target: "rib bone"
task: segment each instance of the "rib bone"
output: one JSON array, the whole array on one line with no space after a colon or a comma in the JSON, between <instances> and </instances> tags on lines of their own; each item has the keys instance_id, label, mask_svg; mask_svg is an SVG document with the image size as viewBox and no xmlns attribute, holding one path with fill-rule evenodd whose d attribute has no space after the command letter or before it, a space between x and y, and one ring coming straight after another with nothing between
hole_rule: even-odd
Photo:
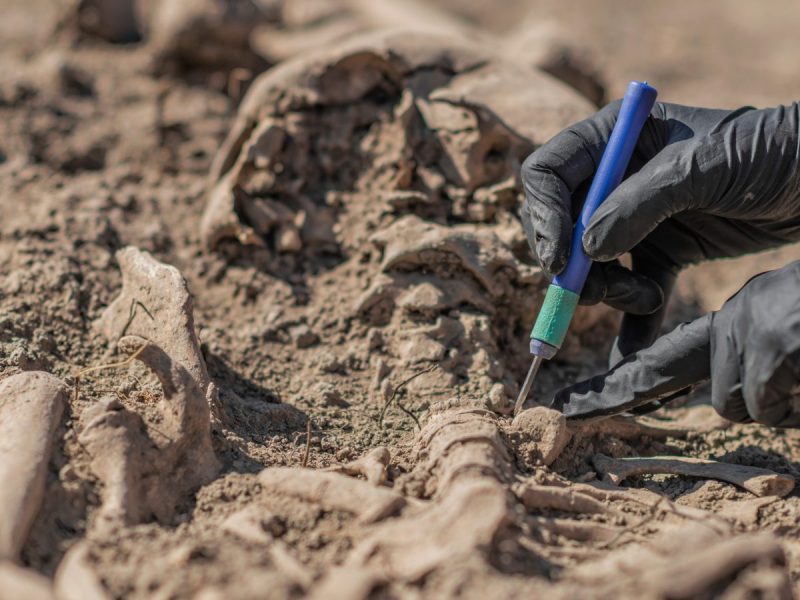
<instances>
[{"instance_id":1,"label":"rib bone","mask_svg":"<svg viewBox=\"0 0 800 600\"><path fill-rule=\"evenodd\" d=\"M724 481L740 487L758 496L768 496L772 495L782 497L790 493L794 487L795 481L792 477L761 468L686 457L662 457L614 459L600 454L593 456L593 463L598 472L615 484L631 476L646 474L658 474L679 475Z\"/></svg>"}]
</instances>

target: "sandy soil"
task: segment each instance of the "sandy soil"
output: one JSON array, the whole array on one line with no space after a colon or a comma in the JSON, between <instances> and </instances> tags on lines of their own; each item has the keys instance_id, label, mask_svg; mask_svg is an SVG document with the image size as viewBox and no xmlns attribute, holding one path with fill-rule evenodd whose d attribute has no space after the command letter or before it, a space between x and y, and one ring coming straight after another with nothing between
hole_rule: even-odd
<instances>
[{"instance_id":1,"label":"sandy soil","mask_svg":"<svg viewBox=\"0 0 800 600\"><path fill-rule=\"evenodd\" d=\"M0 28L0 428L0 597L62 598L463 597L789 597L800 592L800 499L792 481L800 476L798 434L724 422L703 405L670 409L654 418L624 418L569 428L554 412L534 407L512 419L509 409L527 365L526 336L547 283L530 256L517 215L519 163L531 149L571 122L593 112L599 89L614 98L633 77L654 80L666 101L724 106L785 102L798 98L795 3L708 2L675 9L661 3L533 2L472 3L449 0L396 15L390 3L299 1L139 4L140 43L112 44L94 5L8 0ZM617 317L608 308L582 308L561 356L542 371L535 397L602 368ZM717 306L753 273L797 257L796 247L754 257L691 268L682 281L672 321ZM654 466L615 459L671 457ZM404 31L376 32L386 22ZM682 459L714 459L700 467Z\"/></svg>"}]
</instances>

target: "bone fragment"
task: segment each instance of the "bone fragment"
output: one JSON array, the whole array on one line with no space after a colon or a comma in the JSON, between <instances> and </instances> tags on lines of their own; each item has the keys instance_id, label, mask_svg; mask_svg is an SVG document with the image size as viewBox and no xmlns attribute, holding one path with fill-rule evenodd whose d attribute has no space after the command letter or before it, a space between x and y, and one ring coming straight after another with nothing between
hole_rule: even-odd
<instances>
[{"instance_id":1,"label":"bone fragment","mask_svg":"<svg viewBox=\"0 0 800 600\"><path fill-rule=\"evenodd\" d=\"M366 482L335 473L286 467L273 467L262 470L258 478L264 493L295 497L310 503L317 504L326 510L339 510L357 515L361 523L374 523L399 512L406 504L405 497L386 488L376 487Z\"/></svg>"},{"instance_id":2,"label":"bone fragment","mask_svg":"<svg viewBox=\"0 0 800 600\"><path fill-rule=\"evenodd\" d=\"M583 542L607 542L616 537L620 533L620 528L611 526L593 521L542 517L534 517L531 522L536 528L573 540Z\"/></svg>"},{"instance_id":3,"label":"bone fragment","mask_svg":"<svg viewBox=\"0 0 800 600\"><path fill-rule=\"evenodd\" d=\"M492 548L494 540L499 533L512 519L507 491L495 481L482 477L456 481L439 500L428 505L421 511L406 518L386 520L371 531L369 536L354 549L346 564L368 568L381 567L403 581L416 581L444 563L466 558L476 553L485 553Z\"/></svg>"},{"instance_id":4,"label":"bone fragment","mask_svg":"<svg viewBox=\"0 0 800 600\"><path fill-rule=\"evenodd\" d=\"M768 532L726 539L697 551L687 550L685 546L670 559L641 571L646 572L646 585L654 593L655 597L681 599L691 599L700 597L709 590L750 566L756 564L772 564L783 567L786 560L778 540ZM788 599L792 597L788 583L788 578L784 572L784 584L777 587L778 595L768 597Z\"/></svg>"},{"instance_id":5,"label":"bone fragment","mask_svg":"<svg viewBox=\"0 0 800 600\"><path fill-rule=\"evenodd\" d=\"M21 599L28 600L54 600L55 597L49 580L32 570L19 566L8 560L1 560L0 565L0 598L11 600Z\"/></svg>"},{"instance_id":6,"label":"bone fragment","mask_svg":"<svg viewBox=\"0 0 800 600\"><path fill-rule=\"evenodd\" d=\"M0 520L0 558L17 560L44 497L47 472L56 430L60 421L66 400L66 391L61 381L46 372L24 372L12 376L0 382L0 506L3 510Z\"/></svg>"},{"instance_id":7,"label":"bone fragment","mask_svg":"<svg viewBox=\"0 0 800 600\"><path fill-rule=\"evenodd\" d=\"M724 481L745 489L758 496L785 496L791 492L796 482L792 477L761 468L686 457L659 457L614 459L601 454L593 456L593 463L598 472L615 484L631 476L650 474L658 474L679 475Z\"/></svg>"},{"instance_id":8,"label":"bone fragment","mask_svg":"<svg viewBox=\"0 0 800 600\"><path fill-rule=\"evenodd\" d=\"M610 506L587 495L565 488L560 488L552 486L539 485L532 482L528 482L517 487L515 493L523 503L526 509L531 510L553 509L565 512L593 514L614 514L615 510Z\"/></svg>"},{"instance_id":9,"label":"bone fragment","mask_svg":"<svg viewBox=\"0 0 800 600\"><path fill-rule=\"evenodd\" d=\"M328 470L335 472L340 472L352 476L361 476L365 477L367 481L373 485L380 486L386 481L386 470L390 460L390 455L389 450L385 447L381 446L372 449L363 456L358 459L345 464L331 467Z\"/></svg>"},{"instance_id":10,"label":"bone fragment","mask_svg":"<svg viewBox=\"0 0 800 600\"><path fill-rule=\"evenodd\" d=\"M88 542L84 540L73 546L64 556L55 574L54 587L58 600L110 600L111 596L104 588L98 576L91 567Z\"/></svg>"},{"instance_id":11,"label":"bone fragment","mask_svg":"<svg viewBox=\"0 0 800 600\"><path fill-rule=\"evenodd\" d=\"M129 245L115 253L122 273L122 289L119 295L102 314L97 324L109 341L115 342L125 335L136 335L152 342L163 349L173 360L182 364L189 372L205 396L211 383L194 326L193 301L186 281L178 269L173 266L157 261L151 254Z\"/></svg>"},{"instance_id":12,"label":"bone fragment","mask_svg":"<svg viewBox=\"0 0 800 600\"><path fill-rule=\"evenodd\" d=\"M121 339L119 345L122 350L134 355L157 375L164 394L158 404L162 417L157 427L149 431L138 414L126 409L115 400L99 404L87 413L86 423L78 439L92 457L91 468L104 484L102 506L98 523L104 526L141 523L153 516L162 521L168 520L182 497L213 479L219 468L211 440L209 407L206 398L190 372L157 345L137 336L130 335Z\"/></svg>"}]
</instances>

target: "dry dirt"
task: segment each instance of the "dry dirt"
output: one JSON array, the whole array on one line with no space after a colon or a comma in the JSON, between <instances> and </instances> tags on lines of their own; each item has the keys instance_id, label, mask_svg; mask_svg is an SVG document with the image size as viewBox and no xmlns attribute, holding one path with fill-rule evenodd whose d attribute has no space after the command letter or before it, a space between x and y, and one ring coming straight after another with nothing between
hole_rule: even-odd
<instances>
[{"instance_id":1,"label":"dry dirt","mask_svg":"<svg viewBox=\"0 0 800 600\"><path fill-rule=\"evenodd\" d=\"M480 3L341 0L154 0L133 5L124 0L6 1L0 41L0 598L364 598L503 597L790 598L800 592L800 434L725 422L702 404L703 396L650 418L623 417L576 427L542 406L509 415L527 360L525 339L547 283L530 255L518 217L518 165L531 150L620 91L631 76L654 79L666 100L723 105L788 101L798 96L781 75L799 54L782 36L795 5L779 1L757 11L747 2L715 21L723 3L711 1L676 14L660 4L521 2ZM534 398L602 368L618 316L605 307L582 308L560 356L542 370ZM716 263L686 274L671 320L715 306L752 271L793 256L794 248L736 263ZM742 50L753 44L772 70ZM650 32L654 52L634 51Z\"/></svg>"}]
</instances>

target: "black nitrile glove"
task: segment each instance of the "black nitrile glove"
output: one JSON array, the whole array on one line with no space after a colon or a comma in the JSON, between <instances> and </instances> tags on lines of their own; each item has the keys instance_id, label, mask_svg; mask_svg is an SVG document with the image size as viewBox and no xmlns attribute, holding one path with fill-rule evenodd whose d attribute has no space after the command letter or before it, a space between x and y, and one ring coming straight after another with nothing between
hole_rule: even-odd
<instances>
[{"instance_id":1,"label":"black nitrile glove","mask_svg":"<svg viewBox=\"0 0 800 600\"><path fill-rule=\"evenodd\" d=\"M780 269L762 274L752 279L718 311L683 325L656 340L650 347L628 356L608 372L559 391L554 400L554 407L564 412L568 418L592 418L619 413L671 396L676 392L711 378L712 404L722 416L737 422L755 421L778 427L800 427L800 260Z\"/></svg>"},{"instance_id":2,"label":"black nitrile glove","mask_svg":"<svg viewBox=\"0 0 800 600\"><path fill-rule=\"evenodd\" d=\"M659 332L665 305L677 274L684 266L708 259L746 254L800 239L800 108L796 105L760 110L745 108L734 111L705 109L657 103L643 129L625 179L596 211L583 238L584 249L595 261L582 295L582 303L604 302L626 312L613 354L614 360L651 344ZM585 121L570 127L536 150L525 162L521 173L527 197L521 215L530 244L547 275L555 276L567 263L573 224L578 215L621 105L616 101ZM615 259L630 250L633 270L624 269Z\"/></svg>"}]
</instances>

